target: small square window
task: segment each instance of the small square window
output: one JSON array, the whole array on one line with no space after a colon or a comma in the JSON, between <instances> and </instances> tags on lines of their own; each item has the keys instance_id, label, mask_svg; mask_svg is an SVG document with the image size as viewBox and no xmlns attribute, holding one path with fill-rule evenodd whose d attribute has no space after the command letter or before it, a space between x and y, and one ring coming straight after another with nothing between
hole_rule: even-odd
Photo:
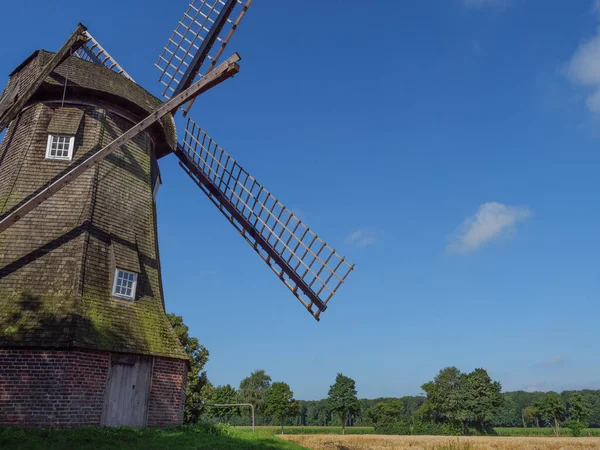
<instances>
[{"instance_id":1,"label":"small square window","mask_svg":"<svg viewBox=\"0 0 600 450\"><path fill-rule=\"evenodd\" d=\"M51 134L49 134L46 152L46 159L63 160L71 161L74 147L74 136Z\"/></svg>"},{"instance_id":2,"label":"small square window","mask_svg":"<svg viewBox=\"0 0 600 450\"><path fill-rule=\"evenodd\" d=\"M118 269L116 269L112 295L115 297L133 301L135 299L137 283L137 274L135 273L125 271Z\"/></svg>"}]
</instances>

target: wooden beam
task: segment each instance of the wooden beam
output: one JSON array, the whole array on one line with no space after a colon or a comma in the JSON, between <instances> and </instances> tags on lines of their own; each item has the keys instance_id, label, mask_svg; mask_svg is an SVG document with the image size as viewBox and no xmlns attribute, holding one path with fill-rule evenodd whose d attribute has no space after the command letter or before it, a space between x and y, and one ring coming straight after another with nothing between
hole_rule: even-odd
<instances>
[{"instance_id":1,"label":"wooden beam","mask_svg":"<svg viewBox=\"0 0 600 450\"><path fill-rule=\"evenodd\" d=\"M18 98L16 102L12 104L0 118L0 132L10 124L17 116L50 74L54 70L67 58L80 47L89 40L85 35L87 28L80 23L77 28L61 48L42 69L39 74L29 88Z\"/></svg>"},{"instance_id":2,"label":"wooden beam","mask_svg":"<svg viewBox=\"0 0 600 450\"><path fill-rule=\"evenodd\" d=\"M196 54L193 58L188 67L174 91L173 96L177 95L181 92L186 89L192 84L202 65L206 59L211 49L237 3L237 0L224 0L223 6L219 15L215 20L211 28L203 40ZM201 28L198 33L202 33L203 29Z\"/></svg>"},{"instance_id":3,"label":"wooden beam","mask_svg":"<svg viewBox=\"0 0 600 450\"><path fill-rule=\"evenodd\" d=\"M17 98L20 84L19 80L15 81L17 82L11 83L11 87L8 87L0 98L0 117L2 117L5 112L9 109ZM2 130L0 128L0 133Z\"/></svg>"},{"instance_id":4,"label":"wooden beam","mask_svg":"<svg viewBox=\"0 0 600 450\"><path fill-rule=\"evenodd\" d=\"M78 165L3 218L0 222L0 234L14 224L35 208L74 180L88 169L99 162L140 133L147 129L160 119L178 108L183 104L203 93L238 73L240 68L237 62L241 60L240 56L236 53L208 75L204 76L192 86L164 104L136 125L103 148Z\"/></svg>"}]
</instances>

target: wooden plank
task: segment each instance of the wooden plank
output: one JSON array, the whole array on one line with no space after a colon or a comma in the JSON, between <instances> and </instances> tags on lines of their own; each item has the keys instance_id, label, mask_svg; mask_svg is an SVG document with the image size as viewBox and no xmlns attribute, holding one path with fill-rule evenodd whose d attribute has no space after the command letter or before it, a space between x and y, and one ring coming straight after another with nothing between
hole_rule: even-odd
<instances>
[{"instance_id":1,"label":"wooden plank","mask_svg":"<svg viewBox=\"0 0 600 450\"><path fill-rule=\"evenodd\" d=\"M6 216L0 222L0 234L27 214L90 168L101 161L120 147L151 126L157 121L191 99L205 92L238 73L240 69L237 63L242 58L236 53L208 75L204 76L192 86L177 96L168 101L136 125L61 177Z\"/></svg>"},{"instance_id":2,"label":"wooden plank","mask_svg":"<svg viewBox=\"0 0 600 450\"><path fill-rule=\"evenodd\" d=\"M137 365L137 369L133 380L134 384L133 393L132 412L130 418L130 426L136 427L140 428L146 426L150 393L152 373L152 358L148 357L140 356Z\"/></svg>"},{"instance_id":3,"label":"wooden plank","mask_svg":"<svg viewBox=\"0 0 600 450\"><path fill-rule=\"evenodd\" d=\"M137 355L129 355L129 360L120 361L116 358L111 364L105 403L105 412L103 422L103 426L116 427L127 426L139 428L146 426L152 375L153 357Z\"/></svg>"},{"instance_id":4,"label":"wooden plank","mask_svg":"<svg viewBox=\"0 0 600 450\"><path fill-rule=\"evenodd\" d=\"M84 34L88 29L80 23L75 31L60 49L43 68L32 84L3 115L0 119L0 132L9 125L11 121L15 119L27 103L54 69L60 65L70 54L87 42L87 38Z\"/></svg>"}]
</instances>

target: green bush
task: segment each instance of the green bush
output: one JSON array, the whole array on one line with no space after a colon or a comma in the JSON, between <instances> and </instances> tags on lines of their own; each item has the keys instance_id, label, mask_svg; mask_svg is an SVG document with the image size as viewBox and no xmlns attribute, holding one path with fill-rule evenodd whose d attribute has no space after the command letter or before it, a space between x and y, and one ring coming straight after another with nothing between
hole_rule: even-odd
<instances>
[{"instance_id":1,"label":"green bush","mask_svg":"<svg viewBox=\"0 0 600 450\"><path fill-rule=\"evenodd\" d=\"M444 433L443 428L441 424L435 422L423 421L415 421L414 425L412 428L412 434L417 435L443 435Z\"/></svg>"},{"instance_id":2,"label":"green bush","mask_svg":"<svg viewBox=\"0 0 600 450\"><path fill-rule=\"evenodd\" d=\"M234 429L231 425L227 424L217 424L205 422L201 422L196 424L190 425L185 425L177 427L176 430L187 433L193 433L205 435L218 436L231 436L235 433Z\"/></svg>"},{"instance_id":3,"label":"green bush","mask_svg":"<svg viewBox=\"0 0 600 450\"><path fill-rule=\"evenodd\" d=\"M411 426L408 422L404 421L385 420L375 426L375 433L385 435L411 435Z\"/></svg>"},{"instance_id":4,"label":"green bush","mask_svg":"<svg viewBox=\"0 0 600 450\"><path fill-rule=\"evenodd\" d=\"M460 436L464 434L461 425L458 423L446 423L442 424L442 434L446 436Z\"/></svg>"},{"instance_id":5,"label":"green bush","mask_svg":"<svg viewBox=\"0 0 600 450\"><path fill-rule=\"evenodd\" d=\"M570 430L573 436L577 437L581 436L583 431L585 427L584 426L580 421L575 420L572 420L568 421L567 426Z\"/></svg>"}]
</instances>

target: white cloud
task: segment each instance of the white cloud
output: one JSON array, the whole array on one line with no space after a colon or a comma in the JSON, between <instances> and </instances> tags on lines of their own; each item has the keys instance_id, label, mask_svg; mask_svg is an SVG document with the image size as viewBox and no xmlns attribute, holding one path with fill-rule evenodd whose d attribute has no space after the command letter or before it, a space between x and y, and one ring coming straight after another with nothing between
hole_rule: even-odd
<instances>
[{"instance_id":1,"label":"white cloud","mask_svg":"<svg viewBox=\"0 0 600 450\"><path fill-rule=\"evenodd\" d=\"M538 365L544 367L553 367L561 365L566 362L566 356L562 355L561 356L557 356L545 361L540 362Z\"/></svg>"},{"instance_id":2,"label":"white cloud","mask_svg":"<svg viewBox=\"0 0 600 450\"><path fill-rule=\"evenodd\" d=\"M490 202L481 205L476 213L472 216L467 218L448 246L448 250L464 254L472 252L476 250L486 243L514 229L517 223L530 217L532 214L528 208L515 206L509 206L495 202Z\"/></svg>"},{"instance_id":3,"label":"white cloud","mask_svg":"<svg viewBox=\"0 0 600 450\"><path fill-rule=\"evenodd\" d=\"M598 58L600 55L600 27L595 36L581 43L569 63L568 68L568 74L571 79L579 84L591 86L598 86L600 83L600 61Z\"/></svg>"},{"instance_id":4,"label":"white cloud","mask_svg":"<svg viewBox=\"0 0 600 450\"><path fill-rule=\"evenodd\" d=\"M346 244L350 244L359 247L365 247L369 246L373 244L377 241L377 234L372 231L361 229L353 232L348 235L345 240Z\"/></svg>"},{"instance_id":5,"label":"white cloud","mask_svg":"<svg viewBox=\"0 0 600 450\"><path fill-rule=\"evenodd\" d=\"M573 83L591 89L586 100L586 105L589 111L596 113L600 113L600 25L596 31L595 36L580 43L578 47L568 63L566 69L566 75ZM600 20L600 0L594 0L593 5L593 12L597 14Z\"/></svg>"}]
</instances>

